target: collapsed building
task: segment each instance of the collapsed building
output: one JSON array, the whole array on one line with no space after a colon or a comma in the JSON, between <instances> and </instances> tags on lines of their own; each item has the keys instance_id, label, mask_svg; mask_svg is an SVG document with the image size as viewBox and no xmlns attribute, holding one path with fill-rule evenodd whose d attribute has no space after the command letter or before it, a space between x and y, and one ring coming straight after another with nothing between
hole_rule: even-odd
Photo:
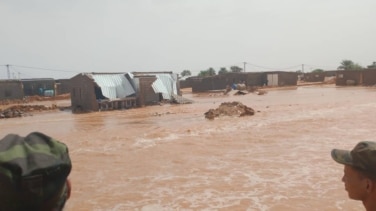
<instances>
[{"instance_id":1,"label":"collapsed building","mask_svg":"<svg viewBox=\"0 0 376 211\"><path fill-rule=\"evenodd\" d=\"M171 72L135 72L131 73L81 73L70 79L71 91L71 104L73 113L108 110L121 109L125 109L133 107L140 107L148 105L157 104L163 101L176 101L177 99L181 99L181 95L178 80L178 75Z\"/></svg>"}]
</instances>

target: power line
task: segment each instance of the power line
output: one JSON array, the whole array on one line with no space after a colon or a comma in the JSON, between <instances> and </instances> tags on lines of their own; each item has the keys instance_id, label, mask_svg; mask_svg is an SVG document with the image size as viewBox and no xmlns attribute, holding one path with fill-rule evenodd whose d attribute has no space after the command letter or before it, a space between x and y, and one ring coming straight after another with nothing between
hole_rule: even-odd
<instances>
[{"instance_id":1,"label":"power line","mask_svg":"<svg viewBox=\"0 0 376 211\"><path fill-rule=\"evenodd\" d=\"M33 77L32 75L28 74L31 71L25 71L26 68L27 69L32 69L46 71L58 72L75 73L80 73L79 71L75 71L69 70L46 68L29 66L19 65L4 64L6 65L0 65L0 67L3 66L6 68L7 76L8 79L12 78L11 77L11 70L13 73L13 78L15 78L15 74L14 72L18 73L18 77L20 78L20 77L21 72L24 76ZM19 70L15 70L16 67ZM20 70L20 69L24 69L24 70Z\"/></svg>"},{"instance_id":2,"label":"power line","mask_svg":"<svg viewBox=\"0 0 376 211\"><path fill-rule=\"evenodd\" d=\"M304 64L312 68L320 68L318 67L324 68L335 69L336 71L337 67L329 66L316 65Z\"/></svg>"},{"instance_id":3,"label":"power line","mask_svg":"<svg viewBox=\"0 0 376 211\"><path fill-rule=\"evenodd\" d=\"M301 64L292 66L280 68L275 68L262 66L250 63L250 62L245 63L248 64L252 66L264 69L275 70L280 70L291 69L296 67L300 67L302 65L299 65Z\"/></svg>"},{"instance_id":4,"label":"power line","mask_svg":"<svg viewBox=\"0 0 376 211\"><path fill-rule=\"evenodd\" d=\"M23 68L35 69L44 70L50 71L63 72L79 73L79 71L72 71L68 70L54 69L47 68L33 67L27 66L15 65L11 65L11 66Z\"/></svg>"},{"instance_id":5,"label":"power line","mask_svg":"<svg viewBox=\"0 0 376 211\"><path fill-rule=\"evenodd\" d=\"M25 71L19 72L21 71L19 71L13 66L11 66L11 69L14 74L14 72L18 73L18 79L21 79L21 72L23 76L26 76L32 78L33 76L29 74L25 73Z\"/></svg>"},{"instance_id":6,"label":"power line","mask_svg":"<svg viewBox=\"0 0 376 211\"><path fill-rule=\"evenodd\" d=\"M231 67L233 66L237 66L238 67L242 65L244 65L244 68L243 70L245 73L246 65L251 65L251 66L263 69L266 69L272 71L278 71L291 69L296 68L301 68L302 66L301 64L287 67L277 68L269 67L258 65L248 62L237 62L239 63L234 63L230 65L225 65L214 67L210 67L208 68L212 68L217 71L218 71L222 68L226 68L226 69L231 71ZM192 70L192 69L190 70L193 76L195 72L197 74L198 74L202 71L204 71L208 69L207 67L207 69L203 69L199 70L198 69ZM184 69L188 69L190 68L186 68Z\"/></svg>"}]
</instances>

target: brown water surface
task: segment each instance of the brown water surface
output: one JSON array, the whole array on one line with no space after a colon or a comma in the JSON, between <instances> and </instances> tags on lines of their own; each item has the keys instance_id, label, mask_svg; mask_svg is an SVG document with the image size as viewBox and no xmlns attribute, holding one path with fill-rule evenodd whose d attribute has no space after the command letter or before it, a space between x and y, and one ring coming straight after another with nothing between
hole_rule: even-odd
<instances>
[{"instance_id":1,"label":"brown water surface","mask_svg":"<svg viewBox=\"0 0 376 211\"><path fill-rule=\"evenodd\" d=\"M0 120L1 134L14 133L25 135L33 131L41 131L68 144L74 166L70 177L73 184L72 198L67 203L66 210L114 210L158 211L181 210L300 210L363 210L361 202L349 200L341 180L343 167L335 163L330 156L331 149L336 147L350 150L359 140L375 140L376 128L376 88L354 87L337 88L333 86L315 86L270 91L265 95L250 94L242 96L226 96L185 94L184 96L194 100L195 104L152 106L135 109L84 114L73 114L68 111L40 113L29 117ZM211 108L217 108L221 102L231 102L238 101L258 111L254 116L238 117L224 117L211 121L204 118L204 113Z\"/></svg>"}]
</instances>

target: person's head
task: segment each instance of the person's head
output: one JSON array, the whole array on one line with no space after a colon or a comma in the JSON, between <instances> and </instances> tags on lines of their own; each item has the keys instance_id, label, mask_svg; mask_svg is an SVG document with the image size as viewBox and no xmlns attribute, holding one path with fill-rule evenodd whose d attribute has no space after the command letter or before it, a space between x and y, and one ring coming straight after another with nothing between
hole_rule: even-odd
<instances>
[{"instance_id":1,"label":"person's head","mask_svg":"<svg viewBox=\"0 0 376 211\"><path fill-rule=\"evenodd\" d=\"M371 195L375 196L376 192L376 142L363 141L365 142L360 142L350 151L337 149L333 149L331 153L332 158L337 162L344 165L344 174L341 180L345 183L345 188L348 193L349 198L356 200L360 200L364 201L368 199Z\"/></svg>"},{"instance_id":2,"label":"person's head","mask_svg":"<svg viewBox=\"0 0 376 211\"><path fill-rule=\"evenodd\" d=\"M24 137L13 134L9 134L0 140L0 211L7 210L13 211L33 210L37 211L44 210L42 211L62 210L66 201L70 195L71 187L67 178L71 171L72 166L67 147L66 145L48 136L38 132L33 132Z\"/></svg>"}]
</instances>

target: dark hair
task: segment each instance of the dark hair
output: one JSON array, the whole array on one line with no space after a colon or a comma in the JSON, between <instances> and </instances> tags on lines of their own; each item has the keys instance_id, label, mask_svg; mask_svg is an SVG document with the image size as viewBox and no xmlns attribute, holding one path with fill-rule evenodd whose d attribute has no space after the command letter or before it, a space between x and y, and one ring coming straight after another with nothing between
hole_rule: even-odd
<instances>
[{"instance_id":1,"label":"dark hair","mask_svg":"<svg viewBox=\"0 0 376 211\"><path fill-rule=\"evenodd\" d=\"M367 170L354 166L350 166L357 171L363 176L374 181L375 183L376 181L376 174Z\"/></svg>"}]
</instances>

